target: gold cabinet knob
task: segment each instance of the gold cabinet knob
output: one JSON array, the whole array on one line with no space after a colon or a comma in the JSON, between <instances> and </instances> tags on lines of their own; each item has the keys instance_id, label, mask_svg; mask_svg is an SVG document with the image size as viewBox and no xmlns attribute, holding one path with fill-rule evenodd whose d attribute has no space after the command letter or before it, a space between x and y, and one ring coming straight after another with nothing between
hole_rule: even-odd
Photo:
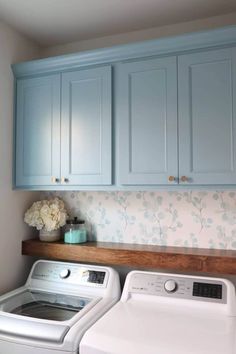
<instances>
[{"instance_id":1,"label":"gold cabinet knob","mask_svg":"<svg viewBox=\"0 0 236 354\"><path fill-rule=\"evenodd\" d=\"M175 181L175 177L173 176L169 176L168 179L169 182L174 182Z\"/></svg>"},{"instance_id":2,"label":"gold cabinet knob","mask_svg":"<svg viewBox=\"0 0 236 354\"><path fill-rule=\"evenodd\" d=\"M69 181L69 179L64 177L61 178L61 183L68 183Z\"/></svg>"},{"instance_id":3,"label":"gold cabinet knob","mask_svg":"<svg viewBox=\"0 0 236 354\"><path fill-rule=\"evenodd\" d=\"M181 180L180 178L181 182L187 182L188 180L189 179L185 176L181 176Z\"/></svg>"},{"instance_id":4,"label":"gold cabinet knob","mask_svg":"<svg viewBox=\"0 0 236 354\"><path fill-rule=\"evenodd\" d=\"M56 176L52 176L51 178L51 182L54 183L59 183L60 179L55 177Z\"/></svg>"}]
</instances>

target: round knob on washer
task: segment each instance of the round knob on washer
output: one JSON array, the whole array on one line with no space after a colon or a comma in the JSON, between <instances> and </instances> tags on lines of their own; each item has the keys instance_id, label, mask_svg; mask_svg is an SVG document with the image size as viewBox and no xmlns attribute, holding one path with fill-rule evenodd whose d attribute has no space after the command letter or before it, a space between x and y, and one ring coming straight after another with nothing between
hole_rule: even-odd
<instances>
[{"instance_id":1,"label":"round knob on washer","mask_svg":"<svg viewBox=\"0 0 236 354\"><path fill-rule=\"evenodd\" d=\"M70 270L68 269L63 269L60 273L60 275L59 273L60 278L64 279L68 278L70 274Z\"/></svg>"},{"instance_id":2,"label":"round knob on washer","mask_svg":"<svg viewBox=\"0 0 236 354\"><path fill-rule=\"evenodd\" d=\"M164 289L169 293L175 292L177 289L177 284L174 280L170 279L171 280L167 280L164 285Z\"/></svg>"}]
</instances>

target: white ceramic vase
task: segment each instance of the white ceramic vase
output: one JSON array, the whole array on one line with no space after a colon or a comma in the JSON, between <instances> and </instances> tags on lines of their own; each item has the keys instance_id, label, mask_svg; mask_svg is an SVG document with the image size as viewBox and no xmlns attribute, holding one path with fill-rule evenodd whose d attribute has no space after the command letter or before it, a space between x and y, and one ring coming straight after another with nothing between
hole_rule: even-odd
<instances>
[{"instance_id":1,"label":"white ceramic vase","mask_svg":"<svg viewBox=\"0 0 236 354\"><path fill-rule=\"evenodd\" d=\"M56 230L48 231L44 228L39 231L39 237L40 241L47 242L53 242L59 240L60 240L60 228Z\"/></svg>"}]
</instances>

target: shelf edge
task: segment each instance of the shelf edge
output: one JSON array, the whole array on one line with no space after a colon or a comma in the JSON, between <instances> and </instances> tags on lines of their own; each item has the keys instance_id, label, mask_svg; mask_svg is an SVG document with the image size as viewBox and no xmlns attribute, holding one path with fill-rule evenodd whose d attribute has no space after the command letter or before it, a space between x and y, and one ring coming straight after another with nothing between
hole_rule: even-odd
<instances>
[{"instance_id":1,"label":"shelf edge","mask_svg":"<svg viewBox=\"0 0 236 354\"><path fill-rule=\"evenodd\" d=\"M175 271L196 272L227 274L236 274L236 251L206 250L205 254L199 254L199 249L186 249L186 253L184 253L185 248L171 247L153 246L153 252L150 246L134 245L128 245L126 249L124 243L120 249L118 244L107 243L89 243L77 245L64 244L60 242L48 243L41 242L37 240L22 241L22 254L36 257L75 262L84 262L108 265L117 265L138 268L163 269ZM180 249L179 254L177 249Z\"/></svg>"}]
</instances>

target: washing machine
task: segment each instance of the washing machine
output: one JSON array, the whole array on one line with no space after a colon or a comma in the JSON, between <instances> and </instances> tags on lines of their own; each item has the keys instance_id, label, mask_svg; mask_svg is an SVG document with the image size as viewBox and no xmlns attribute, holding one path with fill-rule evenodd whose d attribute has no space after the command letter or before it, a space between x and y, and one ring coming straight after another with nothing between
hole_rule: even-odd
<instances>
[{"instance_id":1,"label":"washing machine","mask_svg":"<svg viewBox=\"0 0 236 354\"><path fill-rule=\"evenodd\" d=\"M235 288L231 282L225 279L209 277L193 276L134 271L127 275L121 300L113 307L87 331L80 344L80 354L236 354L236 311Z\"/></svg>"},{"instance_id":2,"label":"washing machine","mask_svg":"<svg viewBox=\"0 0 236 354\"><path fill-rule=\"evenodd\" d=\"M119 276L117 272L111 268L100 266L58 262L41 260L35 263L32 268L25 285L0 297L0 354L64 354L79 353L79 345L82 337L87 329L113 305L120 299L120 285Z\"/></svg>"}]
</instances>

